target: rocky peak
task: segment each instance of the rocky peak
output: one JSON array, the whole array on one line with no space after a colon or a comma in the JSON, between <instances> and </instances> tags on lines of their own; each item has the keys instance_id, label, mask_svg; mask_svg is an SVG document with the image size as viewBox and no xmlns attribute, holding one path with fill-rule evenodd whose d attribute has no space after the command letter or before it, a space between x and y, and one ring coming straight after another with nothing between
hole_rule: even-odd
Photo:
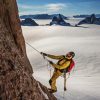
<instances>
[{"instance_id":1,"label":"rocky peak","mask_svg":"<svg viewBox=\"0 0 100 100\"><path fill-rule=\"evenodd\" d=\"M89 17L87 17L83 20L78 23L78 25L85 24L95 24L100 25L100 18L96 18L95 14L93 14Z\"/></svg>"},{"instance_id":2,"label":"rocky peak","mask_svg":"<svg viewBox=\"0 0 100 100\"><path fill-rule=\"evenodd\" d=\"M64 20L61 15L60 13L58 16L54 16L51 22L50 21L50 25L57 25L66 26L70 26L70 24L64 21Z\"/></svg>"},{"instance_id":3,"label":"rocky peak","mask_svg":"<svg viewBox=\"0 0 100 100\"><path fill-rule=\"evenodd\" d=\"M38 26L38 25L34 20L30 18L26 18L26 19L21 21L21 25L26 26Z\"/></svg>"}]
</instances>

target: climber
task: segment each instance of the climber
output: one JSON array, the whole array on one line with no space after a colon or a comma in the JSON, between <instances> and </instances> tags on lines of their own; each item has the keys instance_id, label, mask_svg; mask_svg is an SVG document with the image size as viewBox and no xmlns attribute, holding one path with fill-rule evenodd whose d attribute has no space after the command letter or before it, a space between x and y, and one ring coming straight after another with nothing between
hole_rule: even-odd
<instances>
[{"instance_id":1,"label":"climber","mask_svg":"<svg viewBox=\"0 0 100 100\"><path fill-rule=\"evenodd\" d=\"M75 64L72 58L76 55L75 54L74 52L69 52L65 55L58 56L47 54L42 52L40 53L44 56L46 56L50 58L58 60L57 64L53 63L52 61L48 60L49 62L52 66L54 68L54 72L50 80L49 79L49 83L51 87L52 88L48 90L52 93L57 92L56 81L56 79L60 76L65 72L66 73L70 73L70 72L74 66Z\"/></svg>"}]
</instances>

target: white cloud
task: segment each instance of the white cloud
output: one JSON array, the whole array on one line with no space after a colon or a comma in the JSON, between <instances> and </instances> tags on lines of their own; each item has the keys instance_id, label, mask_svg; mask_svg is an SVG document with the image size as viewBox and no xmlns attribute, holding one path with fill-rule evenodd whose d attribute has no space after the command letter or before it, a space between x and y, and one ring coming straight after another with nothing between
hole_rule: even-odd
<instances>
[{"instance_id":1,"label":"white cloud","mask_svg":"<svg viewBox=\"0 0 100 100\"><path fill-rule=\"evenodd\" d=\"M34 7L29 5L18 4L18 7L24 9L32 9Z\"/></svg>"},{"instance_id":2,"label":"white cloud","mask_svg":"<svg viewBox=\"0 0 100 100\"><path fill-rule=\"evenodd\" d=\"M37 11L23 11L19 12L19 15L27 15L40 14L46 14L48 12L44 11L45 12Z\"/></svg>"},{"instance_id":3,"label":"white cloud","mask_svg":"<svg viewBox=\"0 0 100 100\"><path fill-rule=\"evenodd\" d=\"M60 3L56 3L58 4L48 4L44 6L49 10L55 12L53 11L58 11L64 8L65 6L66 8L66 4Z\"/></svg>"},{"instance_id":4,"label":"white cloud","mask_svg":"<svg viewBox=\"0 0 100 100\"><path fill-rule=\"evenodd\" d=\"M52 4L40 5L34 5L36 6L32 5L34 6L30 5L18 4L20 12L19 13L20 15L29 14L35 14L48 13L55 13L61 10L63 10L63 8L68 7L68 5L63 3L55 3L57 4L50 3Z\"/></svg>"},{"instance_id":5,"label":"white cloud","mask_svg":"<svg viewBox=\"0 0 100 100\"><path fill-rule=\"evenodd\" d=\"M32 5L34 6L30 5L18 4L18 7L22 9L28 9L26 10L30 9L41 8L43 7L39 5L37 6L36 6Z\"/></svg>"}]
</instances>

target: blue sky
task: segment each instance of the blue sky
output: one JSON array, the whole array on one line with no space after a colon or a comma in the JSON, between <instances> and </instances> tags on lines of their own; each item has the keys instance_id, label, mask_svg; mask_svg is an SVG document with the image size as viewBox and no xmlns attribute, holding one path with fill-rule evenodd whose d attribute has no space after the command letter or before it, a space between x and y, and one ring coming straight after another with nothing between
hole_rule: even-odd
<instances>
[{"instance_id":1,"label":"blue sky","mask_svg":"<svg viewBox=\"0 0 100 100\"><path fill-rule=\"evenodd\" d=\"M53 14L60 13L65 15L68 16L80 14L90 14L95 13L100 14L100 0L17 0L19 9L19 13L20 15L35 14L44 14L42 13L46 14L44 13Z\"/></svg>"}]
</instances>

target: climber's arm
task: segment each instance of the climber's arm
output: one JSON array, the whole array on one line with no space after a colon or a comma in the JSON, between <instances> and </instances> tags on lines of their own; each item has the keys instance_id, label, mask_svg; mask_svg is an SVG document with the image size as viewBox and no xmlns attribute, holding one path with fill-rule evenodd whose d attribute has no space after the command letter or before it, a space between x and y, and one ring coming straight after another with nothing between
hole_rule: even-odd
<instances>
[{"instance_id":1,"label":"climber's arm","mask_svg":"<svg viewBox=\"0 0 100 100\"><path fill-rule=\"evenodd\" d=\"M57 56L53 55L47 54L47 57L54 59L58 59L57 60L64 58L64 55Z\"/></svg>"},{"instance_id":2,"label":"climber's arm","mask_svg":"<svg viewBox=\"0 0 100 100\"><path fill-rule=\"evenodd\" d=\"M64 55L57 56L48 54L42 52L40 53L44 56L46 56L50 58L59 60L60 59L64 58Z\"/></svg>"}]
</instances>

